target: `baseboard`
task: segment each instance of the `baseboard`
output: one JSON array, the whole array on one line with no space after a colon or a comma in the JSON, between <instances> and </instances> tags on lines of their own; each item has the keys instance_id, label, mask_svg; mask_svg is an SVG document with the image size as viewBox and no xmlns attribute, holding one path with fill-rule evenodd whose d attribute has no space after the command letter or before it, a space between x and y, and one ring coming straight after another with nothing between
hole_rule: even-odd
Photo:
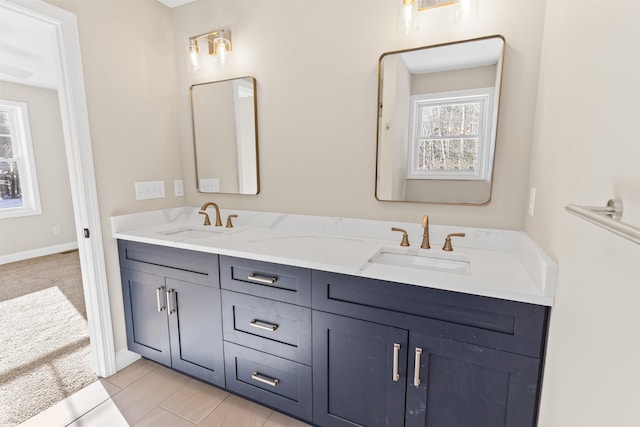
<instances>
[{"instance_id":1,"label":"baseboard","mask_svg":"<svg viewBox=\"0 0 640 427\"><path fill-rule=\"evenodd\" d=\"M78 243L76 241L47 247L0 256L0 265L48 255L76 249L78 249Z\"/></svg>"},{"instance_id":2,"label":"baseboard","mask_svg":"<svg viewBox=\"0 0 640 427\"><path fill-rule=\"evenodd\" d=\"M118 371L119 371L129 365L141 358L142 357L138 354L125 349L116 352L116 367Z\"/></svg>"}]
</instances>

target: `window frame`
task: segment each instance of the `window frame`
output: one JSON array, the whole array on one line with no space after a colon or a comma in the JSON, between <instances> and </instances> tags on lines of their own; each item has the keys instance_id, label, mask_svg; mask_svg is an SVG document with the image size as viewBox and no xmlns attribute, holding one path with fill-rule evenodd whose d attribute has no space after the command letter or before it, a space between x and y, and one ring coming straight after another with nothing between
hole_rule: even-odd
<instances>
[{"instance_id":1,"label":"window frame","mask_svg":"<svg viewBox=\"0 0 640 427\"><path fill-rule=\"evenodd\" d=\"M491 169L491 149L493 145L492 128L490 121L495 107L494 102L495 87L484 87L472 89L413 95L411 96L410 119L411 134L408 143L408 152L407 179L420 180L459 180L488 181ZM476 171L425 171L417 169L417 164L420 120L418 119L419 111L418 106L423 104L440 105L453 104L479 100L483 106L480 112L477 167Z\"/></svg>"},{"instance_id":2,"label":"window frame","mask_svg":"<svg viewBox=\"0 0 640 427\"><path fill-rule=\"evenodd\" d=\"M13 152L13 157L5 159L17 163L20 176L20 185L22 196L23 206L6 208L0 208L0 219L20 217L36 215L41 215L42 211L36 171L36 166L30 127L27 103L13 100L0 99L0 111L8 111L10 134Z\"/></svg>"}]
</instances>

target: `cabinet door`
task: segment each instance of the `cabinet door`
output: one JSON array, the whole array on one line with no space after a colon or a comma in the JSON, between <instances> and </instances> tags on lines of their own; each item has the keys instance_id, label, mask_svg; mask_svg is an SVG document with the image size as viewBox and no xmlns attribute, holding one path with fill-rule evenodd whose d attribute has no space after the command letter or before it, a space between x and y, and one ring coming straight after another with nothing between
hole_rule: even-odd
<instances>
[{"instance_id":1,"label":"cabinet door","mask_svg":"<svg viewBox=\"0 0 640 427\"><path fill-rule=\"evenodd\" d=\"M142 356L168 366L171 366L170 354L169 333L166 306L166 289L163 277L132 270L122 269L122 279L128 349Z\"/></svg>"},{"instance_id":2,"label":"cabinet door","mask_svg":"<svg viewBox=\"0 0 640 427\"><path fill-rule=\"evenodd\" d=\"M167 305L171 342L171 363L174 368L216 385L224 386L224 373L220 290L187 282L166 278L167 296Z\"/></svg>"},{"instance_id":3,"label":"cabinet door","mask_svg":"<svg viewBox=\"0 0 640 427\"><path fill-rule=\"evenodd\" d=\"M406 426L453 427L495 427L502 426L521 427L534 425L538 395L537 388L540 363L537 359L469 344L419 334L412 331L410 337L409 362L409 377L407 383L407 412ZM418 375L416 375L416 360L418 360Z\"/></svg>"},{"instance_id":4,"label":"cabinet door","mask_svg":"<svg viewBox=\"0 0 640 427\"><path fill-rule=\"evenodd\" d=\"M313 328L313 422L321 426L365 426L369 427L384 426L398 427L404 425L408 330L321 312L314 311L312 320Z\"/></svg>"}]
</instances>

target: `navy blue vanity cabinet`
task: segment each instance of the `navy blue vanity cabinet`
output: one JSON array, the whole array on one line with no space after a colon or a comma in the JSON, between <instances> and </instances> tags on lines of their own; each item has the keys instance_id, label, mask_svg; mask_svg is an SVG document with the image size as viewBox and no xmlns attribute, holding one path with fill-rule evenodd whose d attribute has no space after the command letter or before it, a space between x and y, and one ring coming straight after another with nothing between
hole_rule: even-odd
<instances>
[{"instance_id":1,"label":"navy blue vanity cabinet","mask_svg":"<svg viewBox=\"0 0 640 427\"><path fill-rule=\"evenodd\" d=\"M407 367L408 330L313 310L314 363L313 367L314 385L314 423L323 426L403 426L405 414L405 398Z\"/></svg>"},{"instance_id":2,"label":"navy blue vanity cabinet","mask_svg":"<svg viewBox=\"0 0 640 427\"><path fill-rule=\"evenodd\" d=\"M119 248L128 349L150 359L216 385L225 386L222 332L221 307L217 255L126 241L118 241Z\"/></svg>"},{"instance_id":3,"label":"navy blue vanity cabinet","mask_svg":"<svg viewBox=\"0 0 640 427\"><path fill-rule=\"evenodd\" d=\"M311 288L311 273L309 269L224 256L220 256L220 272L222 292L223 326L226 378L227 389L274 408L308 421L312 420L312 407Z\"/></svg>"},{"instance_id":4,"label":"navy blue vanity cabinet","mask_svg":"<svg viewBox=\"0 0 640 427\"><path fill-rule=\"evenodd\" d=\"M501 426L519 427L535 425L539 392L539 382L549 309L540 306L319 271L314 271L312 276L313 290L313 325L314 423L323 426L428 426L432 427Z\"/></svg>"}]
</instances>

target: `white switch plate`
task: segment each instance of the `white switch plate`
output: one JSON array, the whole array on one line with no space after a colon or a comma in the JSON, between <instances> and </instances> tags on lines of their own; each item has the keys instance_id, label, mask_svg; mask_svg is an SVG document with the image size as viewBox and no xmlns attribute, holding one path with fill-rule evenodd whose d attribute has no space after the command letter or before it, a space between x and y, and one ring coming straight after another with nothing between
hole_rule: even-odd
<instances>
[{"instance_id":1,"label":"white switch plate","mask_svg":"<svg viewBox=\"0 0 640 427\"><path fill-rule=\"evenodd\" d=\"M220 192L220 186L219 179L215 178L211 178L209 179L200 179L199 191L203 192Z\"/></svg>"},{"instance_id":2,"label":"white switch plate","mask_svg":"<svg viewBox=\"0 0 640 427\"><path fill-rule=\"evenodd\" d=\"M184 196L184 188L183 181L181 180L174 180L174 194L176 197L183 196Z\"/></svg>"},{"instance_id":3,"label":"white switch plate","mask_svg":"<svg viewBox=\"0 0 640 427\"><path fill-rule=\"evenodd\" d=\"M145 200L150 199L165 198L165 190L164 181L149 181L147 182L136 182L135 184L136 200Z\"/></svg>"},{"instance_id":4,"label":"white switch plate","mask_svg":"<svg viewBox=\"0 0 640 427\"><path fill-rule=\"evenodd\" d=\"M533 217L534 216L534 212L536 193L536 188L532 187L531 186L530 192L529 203L528 212L529 216Z\"/></svg>"},{"instance_id":5,"label":"white switch plate","mask_svg":"<svg viewBox=\"0 0 640 427\"><path fill-rule=\"evenodd\" d=\"M53 226L52 231L54 236L55 235L59 235L61 231L60 226Z\"/></svg>"}]
</instances>

